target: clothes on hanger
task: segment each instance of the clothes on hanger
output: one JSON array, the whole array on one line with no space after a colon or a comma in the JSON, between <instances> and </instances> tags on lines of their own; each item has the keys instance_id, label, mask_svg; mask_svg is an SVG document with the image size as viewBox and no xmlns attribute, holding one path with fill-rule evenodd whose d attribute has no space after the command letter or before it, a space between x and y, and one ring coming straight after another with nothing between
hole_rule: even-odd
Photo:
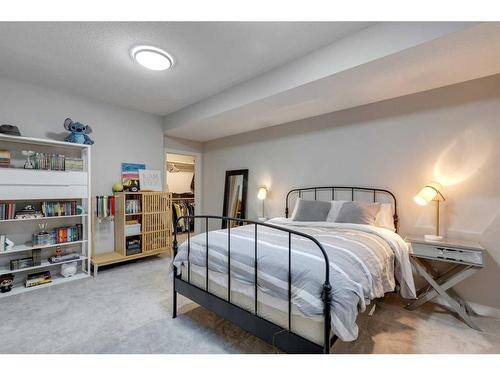
<instances>
[{"instance_id":1,"label":"clothes on hanger","mask_svg":"<svg viewBox=\"0 0 500 375\"><path fill-rule=\"evenodd\" d=\"M177 201L172 203L172 221L174 226L178 218L184 216L190 216L194 215L195 210L194 209L194 202L184 201ZM194 231L194 219L187 219L181 218L177 224L177 232L190 232Z\"/></svg>"}]
</instances>

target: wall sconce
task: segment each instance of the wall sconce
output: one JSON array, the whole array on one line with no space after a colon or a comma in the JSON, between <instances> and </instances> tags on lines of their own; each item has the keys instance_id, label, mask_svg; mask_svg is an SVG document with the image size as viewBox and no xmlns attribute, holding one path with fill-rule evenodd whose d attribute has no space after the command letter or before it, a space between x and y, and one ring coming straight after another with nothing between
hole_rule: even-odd
<instances>
[{"instance_id":1,"label":"wall sconce","mask_svg":"<svg viewBox=\"0 0 500 375\"><path fill-rule=\"evenodd\" d=\"M429 202L434 201L436 202L436 235L425 235L424 238L430 241L440 241L444 239L444 237L440 235L440 218L439 213L440 205L440 201L445 201L445 199L441 192L442 188L440 184L435 182L431 182L420 190L418 194L414 197L414 201L419 205L424 206L428 204Z\"/></svg>"},{"instance_id":2,"label":"wall sconce","mask_svg":"<svg viewBox=\"0 0 500 375\"><path fill-rule=\"evenodd\" d=\"M258 191L257 198L260 200L262 200L262 217L259 218L259 220L265 220L265 208L264 203L267 196L268 191L267 187L263 186L261 186Z\"/></svg>"}]
</instances>

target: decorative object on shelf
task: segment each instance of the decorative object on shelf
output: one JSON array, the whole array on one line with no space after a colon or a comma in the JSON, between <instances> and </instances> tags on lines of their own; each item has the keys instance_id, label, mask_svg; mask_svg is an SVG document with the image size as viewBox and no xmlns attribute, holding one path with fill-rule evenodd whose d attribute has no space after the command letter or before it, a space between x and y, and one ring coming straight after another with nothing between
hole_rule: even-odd
<instances>
[{"instance_id":1,"label":"decorative object on shelf","mask_svg":"<svg viewBox=\"0 0 500 375\"><path fill-rule=\"evenodd\" d=\"M76 208L76 214L79 215L83 215L85 214L85 210L83 206L81 205L77 205Z\"/></svg>"},{"instance_id":2,"label":"decorative object on shelf","mask_svg":"<svg viewBox=\"0 0 500 375\"><path fill-rule=\"evenodd\" d=\"M0 252L6 252L12 250L12 249L14 246L14 242L10 240L4 235L0 235Z\"/></svg>"},{"instance_id":3,"label":"decorative object on shelf","mask_svg":"<svg viewBox=\"0 0 500 375\"><path fill-rule=\"evenodd\" d=\"M10 240L7 237L5 240L5 250L7 251L11 250L14 246L14 242Z\"/></svg>"},{"instance_id":4,"label":"decorative object on shelf","mask_svg":"<svg viewBox=\"0 0 500 375\"><path fill-rule=\"evenodd\" d=\"M56 258L61 257L63 253L62 250L61 246L57 246L54 251L54 257Z\"/></svg>"},{"instance_id":5,"label":"decorative object on shelf","mask_svg":"<svg viewBox=\"0 0 500 375\"><path fill-rule=\"evenodd\" d=\"M0 167L4 167L6 168L10 167L11 155L10 151L6 150L0 150Z\"/></svg>"},{"instance_id":6,"label":"decorative object on shelf","mask_svg":"<svg viewBox=\"0 0 500 375\"><path fill-rule=\"evenodd\" d=\"M0 126L0 133L2 133L8 135L17 136L21 136L21 134L18 127L13 125L5 124L1 125Z\"/></svg>"},{"instance_id":7,"label":"decorative object on shelf","mask_svg":"<svg viewBox=\"0 0 500 375\"><path fill-rule=\"evenodd\" d=\"M32 267L34 266L33 257L24 257L26 258L14 259L10 260L9 265L10 263L10 269L11 271Z\"/></svg>"},{"instance_id":8,"label":"decorative object on shelf","mask_svg":"<svg viewBox=\"0 0 500 375\"><path fill-rule=\"evenodd\" d=\"M41 245L47 245L51 243L51 236L49 232L47 232L47 223L39 223L38 226L40 230L39 232L32 235L32 241L34 246Z\"/></svg>"},{"instance_id":9,"label":"decorative object on shelf","mask_svg":"<svg viewBox=\"0 0 500 375\"><path fill-rule=\"evenodd\" d=\"M15 217L15 219L28 219L41 218L43 217L42 213L36 210L33 206L34 205L26 205L24 208L16 212Z\"/></svg>"},{"instance_id":10,"label":"decorative object on shelf","mask_svg":"<svg viewBox=\"0 0 500 375\"><path fill-rule=\"evenodd\" d=\"M424 206L428 204L429 202L434 201L436 202L436 234L434 235L428 234L424 236L425 239L431 241L437 241L445 239L440 234L440 218L439 213L440 205L440 201L445 201L445 199L441 192L442 186L436 182L432 182L425 186L424 186L414 198L414 201L419 205Z\"/></svg>"},{"instance_id":11,"label":"decorative object on shelf","mask_svg":"<svg viewBox=\"0 0 500 375\"><path fill-rule=\"evenodd\" d=\"M25 287L27 288L36 286L44 284L51 283L52 281L50 271L43 271L35 273L31 274L28 274L25 283Z\"/></svg>"},{"instance_id":12,"label":"decorative object on shelf","mask_svg":"<svg viewBox=\"0 0 500 375\"><path fill-rule=\"evenodd\" d=\"M146 169L145 164L129 163L122 163L122 182L124 190L125 191L135 192L139 191L140 187L139 180L139 170Z\"/></svg>"},{"instance_id":13,"label":"decorative object on shelf","mask_svg":"<svg viewBox=\"0 0 500 375\"><path fill-rule=\"evenodd\" d=\"M114 193L121 192L122 192L124 188L122 184L123 183L115 183L112 188L112 189Z\"/></svg>"},{"instance_id":14,"label":"decorative object on shelf","mask_svg":"<svg viewBox=\"0 0 500 375\"><path fill-rule=\"evenodd\" d=\"M267 187L265 186L261 186L258 191L257 198L260 200L262 200L262 216L258 218L261 221L265 220L265 208L264 203L266 199L268 191Z\"/></svg>"},{"instance_id":15,"label":"decorative object on shelf","mask_svg":"<svg viewBox=\"0 0 500 375\"><path fill-rule=\"evenodd\" d=\"M139 179L141 191L153 191L162 192L161 170L152 170L140 169L139 172Z\"/></svg>"},{"instance_id":16,"label":"decorative object on shelf","mask_svg":"<svg viewBox=\"0 0 500 375\"><path fill-rule=\"evenodd\" d=\"M84 163L83 159L79 158L72 158L66 157L64 161L64 169L67 171L83 171L84 169Z\"/></svg>"},{"instance_id":17,"label":"decorative object on shelf","mask_svg":"<svg viewBox=\"0 0 500 375\"><path fill-rule=\"evenodd\" d=\"M66 278L74 276L77 272L77 262L73 262L69 263L63 264L61 266L61 275Z\"/></svg>"},{"instance_id":18,"label":"decorative object on shelf","mask_svg":"<svg viewBox=\"0 0 500 375\"><path fill-rule=\"evenodd\" d=\"M85 125L79 122L73 122L70 118L66 118L64 122L64 128L72 133L66 136L64 140L67 142L74 143L91 145L95 143L87 134L93 133L89 125Z\"/></svg>"},{"instance_id":19,"label":"decorative object on shelf","mask_svg":"<svg viewBox=\"0 0 500 375\"><path fill-rule=\"evenodd\" d=\"M27 159L24 165L24 169L34 169L35 167L31 159L32 156L36 154L35 153L34 151L27 150L23 150L22 153L23 156L26 156Z\"/></svg>"},{"instance_id":20,"label":"decorative object on shelf","mask_svg":"<svg viewBox=\"0 0 500 375\"><path fill-rule=\"evenodd\" d=\"M14 275L12 274L3 274L5 275L0 275L0 292L2 293L6 293L11 291L14 278Z\"/></svg>"}]
</instances>

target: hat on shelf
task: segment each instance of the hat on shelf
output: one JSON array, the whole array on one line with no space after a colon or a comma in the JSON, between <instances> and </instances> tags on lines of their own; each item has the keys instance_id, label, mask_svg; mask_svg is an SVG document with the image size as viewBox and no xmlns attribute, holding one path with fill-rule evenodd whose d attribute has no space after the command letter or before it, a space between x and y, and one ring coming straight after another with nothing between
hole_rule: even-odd
<instances>
[{"instance_id":1,"label":"hat on shelf","mask_svg":"<svg viewBox=\"0 0 500 375\"><path fill-rule=\"evenodd\" d=\"M18 127L13 125L3 124L4 125L0 125L0 133L16 136L21 136L21 134Z\"/></svg>"}]
</instances>

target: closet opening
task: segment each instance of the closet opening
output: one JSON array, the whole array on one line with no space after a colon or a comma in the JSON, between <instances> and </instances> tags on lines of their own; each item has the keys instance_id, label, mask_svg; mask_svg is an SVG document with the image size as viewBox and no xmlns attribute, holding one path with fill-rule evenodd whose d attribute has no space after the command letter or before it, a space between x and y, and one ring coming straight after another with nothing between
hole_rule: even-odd
<instances>
[{"instance_id":1,"label":"closet opening","mask_svg":"<svg viewBox=\"0 0 500 375\"><path fill-rule=\"evenodd\" d=\"M166 181L167 191L172 193L172 225L175 225L178 217L188 215L194 215L195 211L195 177L196 157L192 155L188 155L173 153L167 153L166 162ZM194 233L195 228L195 224L194 220L186 220L182 219L178 221L177 230L178 235L177 240L181 243L187 238L188 232Z\"/></svg>"}]
</instances>

